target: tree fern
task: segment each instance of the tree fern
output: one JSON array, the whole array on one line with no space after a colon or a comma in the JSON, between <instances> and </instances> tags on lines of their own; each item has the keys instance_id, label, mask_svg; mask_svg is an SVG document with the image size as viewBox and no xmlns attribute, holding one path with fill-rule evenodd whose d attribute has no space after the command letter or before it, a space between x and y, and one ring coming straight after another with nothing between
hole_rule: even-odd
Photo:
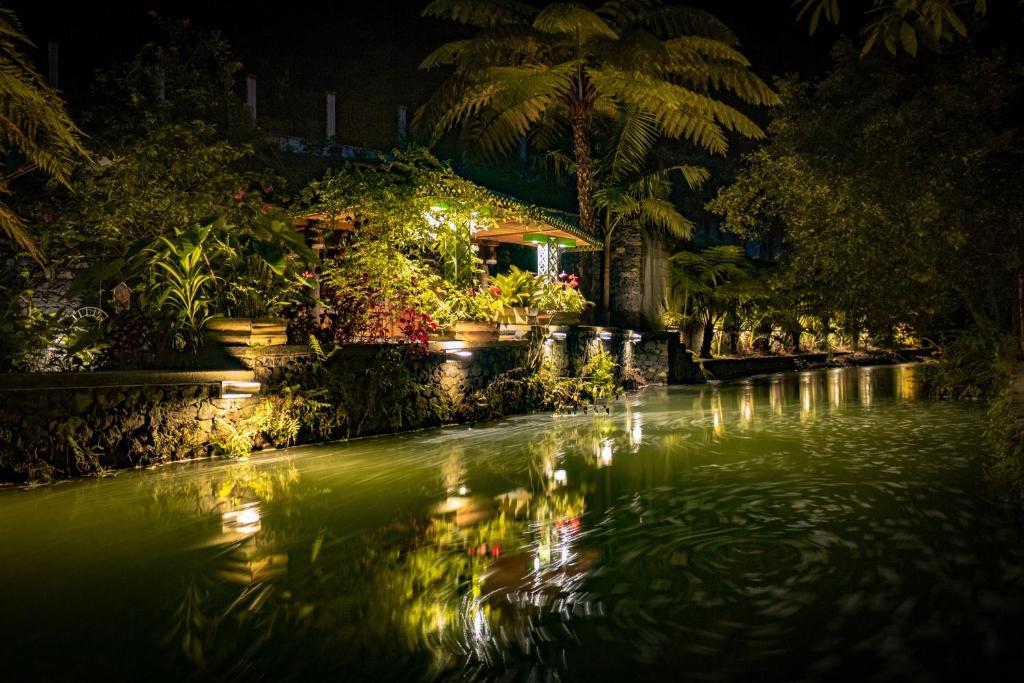
<instances>
[{"instance_id":1,"label":"tree fern","mask_svg":"<svg viewBox=\"0 0 1024 683\"><path fill-rule=\"evenodd\" d=\"M81 133L71 120L57 92L46 83L22 53L21 48L32 45L22 32L16 16L9 10L0 7L0 152L6 153L13 148L24 155L30 165L38 168L66 187L75 159L85 154L80 142ZM43 255L25 230L23 221L5 205L0 202L0 229L39 262L44 263ZM0 178L0 194L9 193L9 176Z\"/></svg>"}]
</instances>

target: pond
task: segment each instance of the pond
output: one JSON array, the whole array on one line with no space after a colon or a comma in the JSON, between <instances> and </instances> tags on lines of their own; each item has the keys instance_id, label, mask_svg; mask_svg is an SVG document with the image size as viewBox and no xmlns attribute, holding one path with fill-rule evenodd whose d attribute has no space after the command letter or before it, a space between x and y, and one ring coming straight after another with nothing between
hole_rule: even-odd
<instances>
[{"instance_id":1,"label":"pond","mask_svg":"<svg viewBox=\"0 0 1024 683\"><path fill-rule=\"evenodd\" d=\"M913 365L825 370L758 378L716 386L651 388L587 414L522 416L497 423L279 451L243 461L205 461L29 489L0 489L0 667L4 680L400 680L494 678L509 680L791 680L795 679L982 680L1021 662L1024 601L1024 545L1016 512L994 495L984 477L984 405L919 399Z\"/></svg>"}]
</instances>

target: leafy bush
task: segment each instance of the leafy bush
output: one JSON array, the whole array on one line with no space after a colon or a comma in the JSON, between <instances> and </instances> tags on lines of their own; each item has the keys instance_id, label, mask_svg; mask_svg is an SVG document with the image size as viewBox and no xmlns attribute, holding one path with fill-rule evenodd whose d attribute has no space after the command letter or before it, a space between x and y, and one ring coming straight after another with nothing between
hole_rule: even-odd
<instances>
[{"instance_id":1,"label":"leafy bush","mask_svg":"<svg viewBox=\"0 0 1024 683\"><path fill-rule=\"evenodd\" d=\"M563 274L554 280L542 277L538 278L537 287L534 294L534 303L537 308L548 311L555 311L573 313L581 313L593 303L587 301L579 291L577 276Z\"/></svg>"},{"instance_id":2,"label":"leafy bush","mask_svg":"<svg viewBox=\"0 0 1024 683\"><path fill-rule=\"evenodd\" d=\"M513 264L508 274L500 274L491 279L492 284L499 289L499 300L503 306L512 307L528 307L533 303L534 295L537 288L537 278L530 271L523 271Z\"/></svg>"}]
</instances>

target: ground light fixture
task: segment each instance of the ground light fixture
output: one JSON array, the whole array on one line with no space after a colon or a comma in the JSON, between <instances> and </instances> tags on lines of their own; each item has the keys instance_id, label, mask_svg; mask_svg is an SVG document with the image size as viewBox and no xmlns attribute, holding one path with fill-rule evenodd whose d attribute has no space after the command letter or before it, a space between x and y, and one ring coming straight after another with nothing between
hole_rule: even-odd
<instances>
[{"instance_id":1,"label":"ground light fixture","mask_svg":"<svg viewBox=\"0 0 1024 683\"><path fill-rule=\"evenodd\" d=\"M252 397L259 394L261 389L261 383L257 381L247 381L223 380L220 385L220 399L243 399Z\"/></svg>"},{"instance_id":2,"label":"ground light fixture","mask_svg":"<svg viewBox=\"0 0 1024 683\"><path fill-rule=\"evenodd\" d=\"M451 348L445 350L447 362L454 362L458 360L472 357L473 353L463 347Z\"/></svg>"}]
</instances>

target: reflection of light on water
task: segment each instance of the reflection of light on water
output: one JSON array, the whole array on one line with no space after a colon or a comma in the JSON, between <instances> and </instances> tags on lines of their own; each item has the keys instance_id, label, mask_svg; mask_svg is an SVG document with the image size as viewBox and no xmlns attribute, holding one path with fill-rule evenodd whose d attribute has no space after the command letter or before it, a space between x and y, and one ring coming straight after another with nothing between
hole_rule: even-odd
<instances>
[{"instance_id":1,"label":"reflection of light on water","mask_svg":"<svg viewBox=\"0 0 1024 683\"><path fill-rule=\"evenodd\" d=\"M872 368L868 367L859 368L858 375L858 387L861 404L866 407L872 406L873 398L872 373Z\"/></svg>"},{"instance_id":2,"label":"reflection of light on water","mask_svg":"<svg viewBox=\"0 0 1024 683\"><path fill-rule=\"evenodd\" d=\"M834 368L829 371L827 379L830 398L830 402L833 408L838 408L842 407L845 397L845 385L843 379L843 370L840 368Z\"/></svg>"},{"instance_id":3,"label":"reflection of light on water","mask_svg":"<svg viewBox=\"0 0 1024 683\"><path fill-rule=\"evenodd\" d=\"M606 439L601 446L599 464L606 466L611 465L613 458L613 454L612 443L610 439Z\"/></svg>"},{"instance_id":4,"label":"reflection of light on water","mask_svg":"<svg viewBox=\"0 0 1024 683\"><path fill-rule=\"evenodd\" d=\"M800 416L801 422L813 422L816 417L816 386L812 381L811 376L806 374L801 377L800 388L801 411Z\"/></svg>"},{"instance_id":5,"label":"reflection of light on water","mask_svg":"<svg viewBox=\"0 0 1024 683\"><path fill-rule=\"evenodd\" d=\"M711 398L712 424L715 436L724 436L725 432L725 426L722 411L721 398L720 394L716 391Z\"/></svg>"},{"instance_id":6,"label":"reflection of light on water","mask_svg":"<svg viewBox=\"0 0 1024 683\"><path fill-rule=\"evenodd\" d=\"M898 366L894 368L894 376L895 394L898 399L905 400L910 400L916 398L913 368L905 366Z\"/></svg>"},{"instance_id":7,"label":"reflection of light on water","mask_svg":"<svg viewBox=\"0 0 1024 683\"><path fill-rule=\"evenodd\" d=\"M774 378L769 388L769 403L772 414L776 416L781 416L784 412L784 394L782 382L780 378Z\"/></svg>"},{"instance_id":8,"label":"reflection of light on water","mask_svg":"<svg viewBox=\"0 0 1024 683\"><path fill-rule=\"evenodd\" d=\"M635 448L641 445L643 437L643 424L641 415L639 414L633 417L632 424L629 432L630 446Z\"/></svg>"},{"instance_id":9,"label":"reflection of light on water","mask_svg":"<svg viewBox=\"0 0 1024 683\"><path fill-rule=\"evenodd\" d=\"M740 417L742 426L746 428L750 426L752 422L753 410L753 391L751 385L748 383L743 386L740 398Z\"/></svg>"},{"instance_id":10,"label":"reflection of light on water","mask_svg":"<svg viewBox=\"0 0 1024 683\"><path fill-rule=\"evenodd\" d=\"M261 516L259 510L258 505L254 503L235 510L224 512L222 515L222 533L226 535L249 535L257 533L261 530Z\"/></svg>"}]
</instances>

